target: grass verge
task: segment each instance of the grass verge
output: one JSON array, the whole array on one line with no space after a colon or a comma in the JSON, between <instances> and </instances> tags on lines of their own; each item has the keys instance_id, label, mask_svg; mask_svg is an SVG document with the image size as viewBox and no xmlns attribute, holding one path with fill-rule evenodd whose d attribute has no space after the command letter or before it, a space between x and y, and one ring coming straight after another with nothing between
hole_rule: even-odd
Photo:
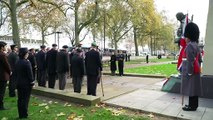
<instances>
[{"instance_id":1,"label":"grass verge","mask_svg":"<svg viewBox=\"0 0 213 120\"><path fill-rule=\"evenodd\" d=\"M72 104L60 101L59 102L50 100L44 100L38 97L31 96L30 100L29 109L29 113L28 120L148 120L149 118L141 116L127 115L125 114L125 110L123 109L113 109L105 106L104 104L100 105L92 106L92 107L80 105ZM6 96L4 100L5 101L5 105L8 110L0 111L0 120L16 120L18 117L17 102L17 98L11 98L7 96ZM8 94L7 92L6 95Z\"/></svg>"},{"instance_id":2,"label":"grass verge","mask_svg":"<svg viewBox=\"0 0 213 120\"><path fill-rule=\"evenodd\" d=\"M173 74L177 74L178 73L176 69L176 64L160 64L162 65L157 65L145 66L133 68L129 68L124 70L126 74L127 73L130 73L143 74L160 75L164 75L169 76Z\"/></svg>"}]
</instances>

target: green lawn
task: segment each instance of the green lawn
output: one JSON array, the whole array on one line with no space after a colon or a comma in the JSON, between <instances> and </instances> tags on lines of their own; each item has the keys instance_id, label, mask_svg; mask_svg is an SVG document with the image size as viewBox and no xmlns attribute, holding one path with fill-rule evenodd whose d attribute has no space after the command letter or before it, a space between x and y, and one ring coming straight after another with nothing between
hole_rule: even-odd
<instances>
[{"instance_id":1,"label":"green lawn","mask_svg":"<svg viewBox=\"0 0 213 120\"><path fill-rule=\"evenodd\" d=\"M98 105L91 107L73 104L68 104L68 103L49 101L51 100L46 101L41 99L42 98L37 98L32 96L30 100L29 109L29 113L28 120L148 120L148 118L133 115L129 116L130 115L125 115L125 110L121 109L114 109L107 107L103 105ZM10 109L2 111L0 111L0 120L14 120L18 118L17 103L17 98L9 98L7 95L4 100L5 102L5 107ZM7 92L6 95L8 94Z\"/></svg>"},{"instance_id":2,"label":"green lawn","mask_svg":"<svg viewBox=\"0 0 213 120\"><path fill-rule=\"evenodd\" d=\"M124 70L126 74L127 73L131 73L144 74L160 75L164 75L169 76L172 74L176 74L178 73L176 69L176 64L164 64L160 65L157 65L145 66L134 68L129 68Z\"/></svg>"},{"instance_id":3,"label":"green lawn","mask_svg":"<svg viewBox=\"0 0 213 120\"><path fill-rule=\"evenodd\" d=\"M175 59L164 58L160 59L154 58L150 59L149 58L149 62L153 63L162 62L172 61ZM146 61L145 57L144 59L140 59L132 60L124 63L127 64L140 64L142 62L146 62Z\"/></svg>"}]
</instances>

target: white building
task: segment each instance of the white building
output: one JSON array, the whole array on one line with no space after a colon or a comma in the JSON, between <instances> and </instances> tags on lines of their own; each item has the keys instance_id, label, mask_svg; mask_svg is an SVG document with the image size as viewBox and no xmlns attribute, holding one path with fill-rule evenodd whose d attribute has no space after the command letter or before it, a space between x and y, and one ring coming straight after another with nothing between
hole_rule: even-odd
<instances>
[{"instance_id":1,"label":"white building","mask_svg":"<svg viewBox=\"0 0 213 120\"><path fill-rule=\"evenodd\" d=\"M40 48L41 44L42 46L42 40L29 39L25 38L20 38L21 42L21 47L27 47L29 49L33 48L37 49ZM12 36L0 36L0 41L3 41L7 43L9 45L7 46L14 44Z\"/></svg>"}]
</instances>

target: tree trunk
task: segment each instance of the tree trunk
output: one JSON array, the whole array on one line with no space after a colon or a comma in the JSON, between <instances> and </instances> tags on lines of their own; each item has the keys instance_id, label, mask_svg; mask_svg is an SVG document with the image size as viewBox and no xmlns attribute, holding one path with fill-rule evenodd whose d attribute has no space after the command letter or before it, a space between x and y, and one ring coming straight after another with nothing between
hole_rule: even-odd
<instances>
[{"instance_id":1,"label":"tree trunk","mask_svg":"<svg viewBox=\"0 0 213 120\"><path fill-rule=\"evenodd\" d=\"M152 42L153 40L152 36L150 36L151 40L150 38L150 45L151 51L151 55L153 55L153 46Z\"/></svg>"},{"instance_id":2,"label":"tree trunk","mask_svg":"<svg viewBox=\"0 0 213 120\"><path fill-rule=\"evenodd\" d=\"M137 28L135 26L133 29L134 34L134 38L135 48L135 55L138 56L139 56L138 48L137 37Z\"/></svg>"},{"instance_id":3,"label":"tree trunk","mask_svg":"<svg viewBox=\"0 0 213 120\"><path fill-rule=\"evenodd\" d=\"M79 6L78 2L80 1L77 0L75 4L75 12L74 10L75 14L75 44L76 46L79 42L79 33L78 30L79 32L78 18L78 10Z\"/></svg>"},{"instance_id":4,"label":"tree trunk","mask_svg":"<svg viewBox=\"0 0 213 120\"><path fill-rule=\"evenodd\" d=\"M16 10L17 6L16 5L16 0L10 0L11 12L11 16L12 30L13 39L14 45L15 43L18 47L22 47L21 46L19 35L19 31L17 19Z\"/></svg>"},{"instance_id":5,"label":"tree trunk","mask_svg":"<svg viewBox=\"0 0 213 120\"><path fill-rule=\"evenodd\" d=\"M118 52L117 49L117 43L116 34L114 34L114 39L113 37L114 41L115 52L116 56Z\"/></svg>"},{"instance_id":6,"label":"tree trunk","mask_svg":"<svg viewBox=\"0 0 213 120\"><path fill-rule=\"evenodd\" d=\"M41 31L42 39L42 45L44 45L45 39L44 32L43 28Z\"/></svg>"}]
</instances>

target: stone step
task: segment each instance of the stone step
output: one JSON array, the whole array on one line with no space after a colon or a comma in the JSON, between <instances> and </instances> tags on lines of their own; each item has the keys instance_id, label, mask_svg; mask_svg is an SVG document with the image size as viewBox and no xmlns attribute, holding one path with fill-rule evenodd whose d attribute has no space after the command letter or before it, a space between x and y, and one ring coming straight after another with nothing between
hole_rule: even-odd
<instances>
[{"instance_id":1,"label":"stone step","mask_svg":"<svg viewBox=\"0 0 213 120\"><path fill-rule=\"evenodd\" d=\"M85 105L90 106L100 103L100 97L87 95L83 94L76 93L72 92L69 92L61 90L54 89L42 87L34 87L32 90L32 94L39 95L39 96L43 96L57 99L62 100L69 102L73 102L78 104L82 104Z\"/></svg>"}]
</instances>

